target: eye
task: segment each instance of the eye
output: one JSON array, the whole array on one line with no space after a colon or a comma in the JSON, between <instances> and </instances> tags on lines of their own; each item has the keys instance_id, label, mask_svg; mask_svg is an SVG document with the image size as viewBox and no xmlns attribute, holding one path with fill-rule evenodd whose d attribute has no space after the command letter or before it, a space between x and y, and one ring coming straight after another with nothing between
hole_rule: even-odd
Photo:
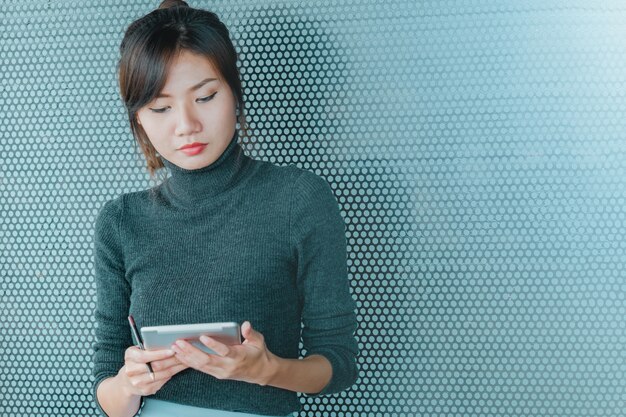
<instances>
[{"instance_id":1,"label":"eye","mask_svg":"<svg viewBox=\"0 0 626 417\"><path fill-rule=\"evenodd\" d=\"M211 100L217 93L217 92L209 96L208 96L198 99L198 101L202 102L206 102Z\"/></svg>"},{"instance_id":2,"label":"eye","mask_svg":"<svg viewBox=\"0 0 626 417\"><path fill-rule=\"evenodd\" d=\"M211 95L197 99L198 101L203 103L206 102L207 102L214 98L217 93L218 92L216 92ZM169 106L166 107L157 109L154 109L150 108L151 111L155 113L164 113L167 109Z\"/></svg>"}]
</instances>

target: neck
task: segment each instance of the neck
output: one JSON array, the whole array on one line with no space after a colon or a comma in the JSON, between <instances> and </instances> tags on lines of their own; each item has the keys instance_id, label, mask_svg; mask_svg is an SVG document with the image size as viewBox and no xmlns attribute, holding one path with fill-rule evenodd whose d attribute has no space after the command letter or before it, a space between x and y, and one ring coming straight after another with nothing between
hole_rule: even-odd
<instances>
[{"instance_id":1,"label":"neck","mask_svg":"<svg viewBox=\"0 0 626 417\"><path fill-rule=\"evenodd\" d=\"M217 160L206 166L198 169L186 169L178 166L162 157L164 164L172 174L163 182L163 192L166 198L173 204L177 206L189 208L200 206L209 199L231 188L237 180L246 158L238 141L238 131L236 130L229 144Z\"/></svg>"}]
</instances>

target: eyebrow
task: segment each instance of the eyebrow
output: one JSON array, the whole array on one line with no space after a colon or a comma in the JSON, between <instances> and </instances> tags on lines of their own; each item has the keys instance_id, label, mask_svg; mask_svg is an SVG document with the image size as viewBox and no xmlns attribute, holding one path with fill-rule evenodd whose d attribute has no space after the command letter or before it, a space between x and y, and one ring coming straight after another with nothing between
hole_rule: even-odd
<instances>
[{"instance_id":1,"label":"eyebrow","mask_svg":"<svg viewBox=\"0 0 626 417\"><path fill-rule=\"evenodd\" d=\"M188 89L189 92L194 91L200 88L209 82L218 80L215 78L205 78L205 79L194 85ZM161 93L154 98L171 97L169 94L162 93Z\"/></svg>"}]
</instances>

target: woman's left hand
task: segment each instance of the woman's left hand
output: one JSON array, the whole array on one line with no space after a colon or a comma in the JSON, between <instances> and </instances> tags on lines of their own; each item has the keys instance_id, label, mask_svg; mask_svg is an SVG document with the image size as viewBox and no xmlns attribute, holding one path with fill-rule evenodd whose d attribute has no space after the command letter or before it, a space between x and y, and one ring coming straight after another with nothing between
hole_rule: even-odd
<instances>
[{"instance_id":1,"label":"woman's left hand","mask_svg":"<svg viewBox=\"0 0 626 417\"><path fill-rule=\"evenodd\" d=\"M178 340L172 347L180 361L190 367L213 376L219 379L230 379L263 385L267 385L272 375L275 364L274 356L267 348L262 334L253 329L249 321L245 321L242 326L242 334L245 339L241 345L228 346L208 336L201 336L200 341L218 354L209 354L201 350L184 340Z\"/></svg>"}]
</instances>

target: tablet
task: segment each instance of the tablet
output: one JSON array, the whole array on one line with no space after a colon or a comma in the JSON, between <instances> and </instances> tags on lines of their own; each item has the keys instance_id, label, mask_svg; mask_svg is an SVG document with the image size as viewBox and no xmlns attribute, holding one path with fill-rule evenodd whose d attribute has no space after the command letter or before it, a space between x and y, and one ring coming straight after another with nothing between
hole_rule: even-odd
<instances>
[{"instance_id":1,"label":"tablet","mask_svg":"<svg viewBox=\"0 0 626 417\"><path fill-rule=\"evenodd\" d=\"M240 325L235 322L218 322L216 323L205 323L178 325L173 325L142 327L140 330L145 349L149 350L168 349L179 339L184 339L191 344L209 354L218 354L203 344L198 338L202 335L206 335L211 337L218 341L227 345L237 345L242 343L242 339Z\"/></svg>"}]
</instances>

